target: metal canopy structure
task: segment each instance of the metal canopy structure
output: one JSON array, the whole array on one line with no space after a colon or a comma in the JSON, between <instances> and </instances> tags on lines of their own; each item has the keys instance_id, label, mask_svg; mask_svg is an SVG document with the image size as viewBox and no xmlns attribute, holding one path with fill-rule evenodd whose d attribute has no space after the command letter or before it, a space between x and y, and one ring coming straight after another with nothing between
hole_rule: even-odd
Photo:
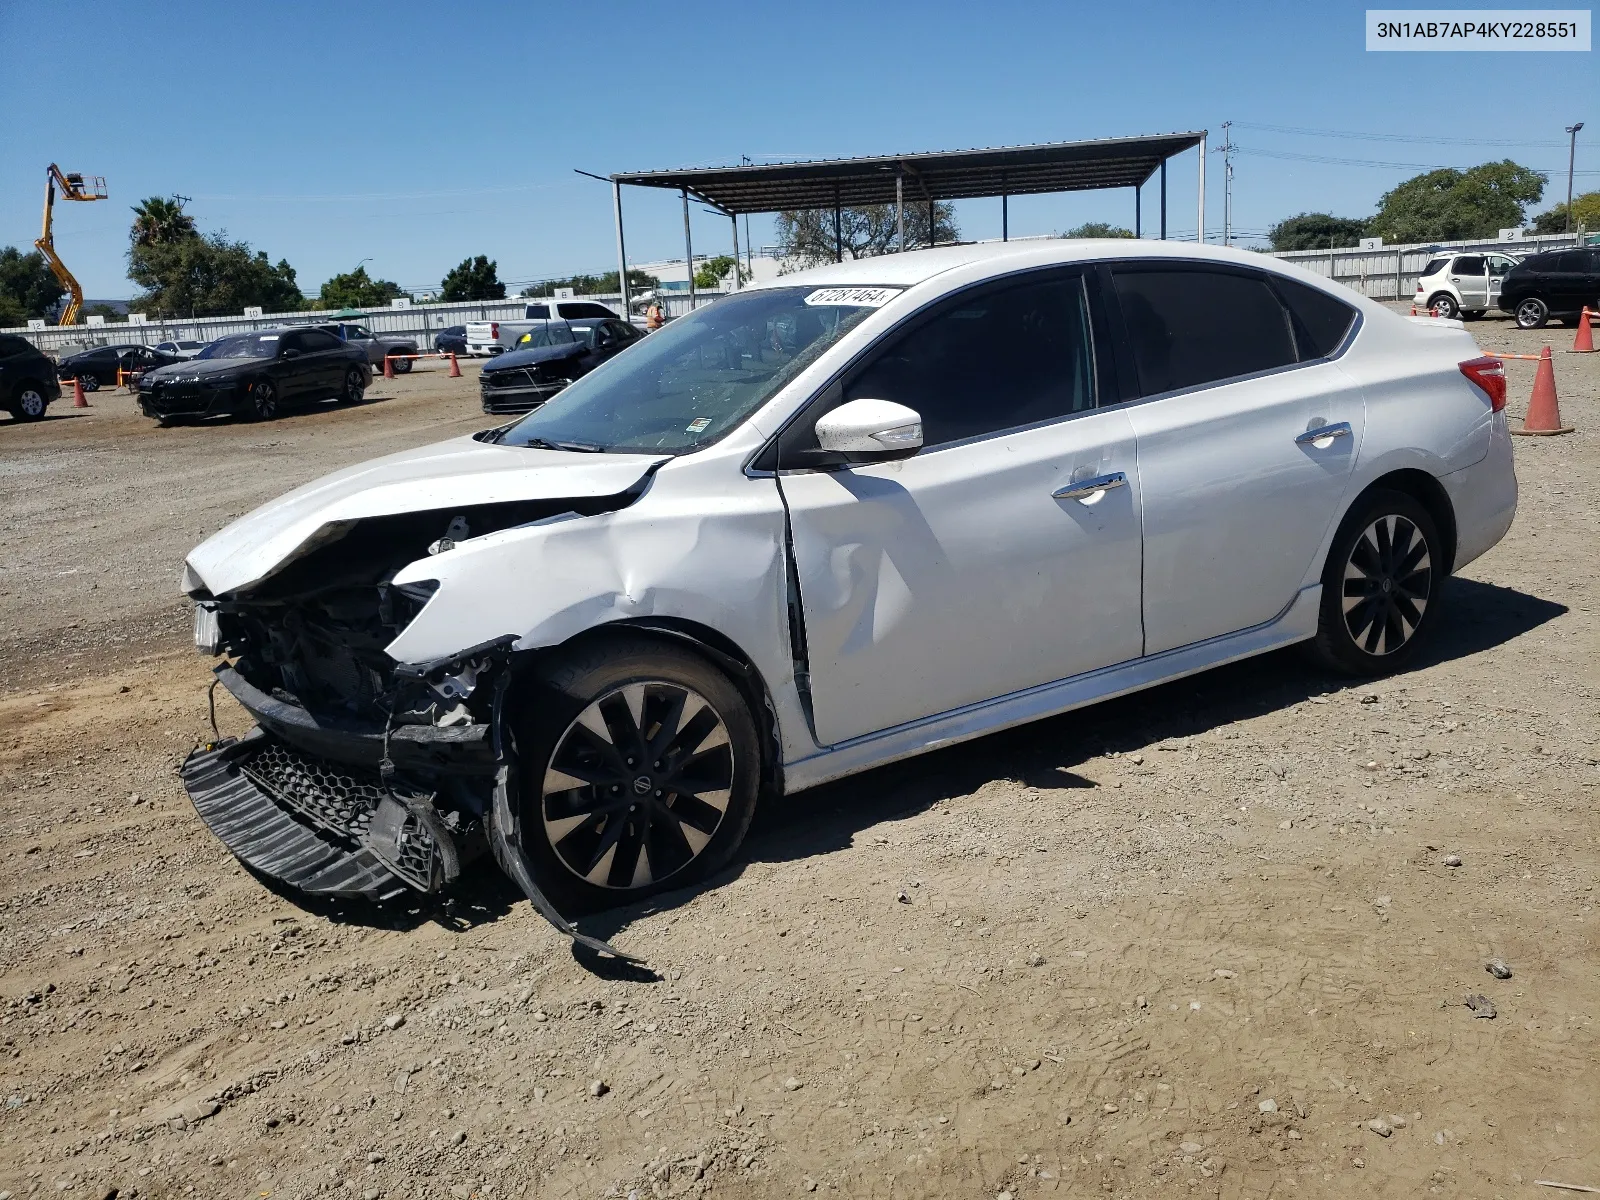
<instances>
[{"instance_id":1,"label":"metal canopy structure","mask_svg":"<svg viewBox=\"0 0 1600 1200\"><path fill-rule=\"evenodd\" d=\"M896 204L899 248L905 250L904 207L908 202L932 205L947 200L996 197L1002 200L1002 238L1009 238L1008 201L1010 196L1124 188L1134 189L1136 235L1142 236L1142 186L1160 174L1160 237L1166 238L1166 164L1169 157L1199 149L1197 228L1203 241L1204 207L1205 130L1170 134L965 150L727 167L619 173L611 175L619 258L619 275L625 310L629 301L621 196L622 185L673 190L682 195L691 305L694 301L694 270L688 206L691 198L711 205L734 220L734 259L739 259L737 216L797 210L833 209L836 259L842 259L840 209L881 204Z\"/></svg>"},{"instance_id":2,"label":"metal canopy structure","mask_svg":"<svg viewBox=\"0 0 1600 1200\"><path fill-rule=\"evenodd\" d=\"M720 168L618 173L611 176L614 183L687 191L735 215L896 203L898 182L905 200L934 201L1132 187L1146 184L1168 158L1200 146L1204 132L983 149Z\"/></svg>"}]
</instances>

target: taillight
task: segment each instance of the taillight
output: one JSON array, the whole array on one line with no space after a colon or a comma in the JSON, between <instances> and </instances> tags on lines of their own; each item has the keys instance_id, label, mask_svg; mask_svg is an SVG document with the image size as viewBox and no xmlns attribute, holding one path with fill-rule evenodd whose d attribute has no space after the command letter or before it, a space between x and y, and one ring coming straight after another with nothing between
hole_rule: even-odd
<instances>
[{"instance_id":1,"label":"taillight","mask_svg":"<svg viewBox=\"0 0 1600 1200\"><path fill-rule=\"evenodd\" d=\"M1507 396L1507 385L1502 362L1497 358L1486 356L1459 363L1459 369L1467 378L1487 394L1490 399L1492 412L1500 412L1505 408Z\"/></svg>"},{"instance_id":2,"label":"taillight","mask_svg":"<svg viewBox=\"0 0 1600 1200\"><path fill-rule=\"evenodd\" d=\"M491 322L491 340L498 340L499 334L498 322Z\"/></svg>"}]
</instances>

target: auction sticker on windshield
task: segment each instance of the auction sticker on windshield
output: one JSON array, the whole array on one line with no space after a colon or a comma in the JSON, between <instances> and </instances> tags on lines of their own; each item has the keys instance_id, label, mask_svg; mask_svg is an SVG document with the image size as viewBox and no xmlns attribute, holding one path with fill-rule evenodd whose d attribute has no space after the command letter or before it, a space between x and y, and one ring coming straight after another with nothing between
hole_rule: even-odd
<instances>
[{"instance_id":1,"label":"auction sticker on windshield","mask_svg":"<svg viewBox=\"0 0 1600 1200\"><path fill-rule=\"evenodd\" d=\"M833 287L815 290L804 297L804 304L811 306L848 306L877 308L882 306L897 296L904 289L893 287Z\"/></svg>"}]
</instances>

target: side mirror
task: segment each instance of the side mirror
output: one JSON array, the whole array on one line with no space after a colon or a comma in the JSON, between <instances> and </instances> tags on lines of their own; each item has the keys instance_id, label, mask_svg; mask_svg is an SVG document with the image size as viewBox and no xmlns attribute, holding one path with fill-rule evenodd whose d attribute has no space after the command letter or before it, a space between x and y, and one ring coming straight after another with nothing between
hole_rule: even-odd
<instances>
[{"instance_id":1,"label":"side mirror","mask_svg":"<svg viewBox=\"0 0 1600 1200\"><path fill-rule=\"evenodd\" d=\"M914 410L892 401L863 398L847 402L820 418L814 426L819 446L824 451L875 459L892 459L909 457L922 447L923 437L920 415Z\"/></svg>"},{"instance_id":2,"label":"side mirror","mask_svg":"<svg viewBox=\"0 0 1600 1200\"><path fill-rule=\"evenodd\" d=\"M286 359L299 357L301 353L298 349L292 348L285 348L282 353L282 357Z\"/></svg>"}]
</instances>

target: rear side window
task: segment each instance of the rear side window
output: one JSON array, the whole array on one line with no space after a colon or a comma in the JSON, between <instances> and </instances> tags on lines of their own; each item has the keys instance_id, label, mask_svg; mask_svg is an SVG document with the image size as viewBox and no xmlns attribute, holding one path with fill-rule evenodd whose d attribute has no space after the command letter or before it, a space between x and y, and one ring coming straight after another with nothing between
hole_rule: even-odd
<instances>
[{"instance_id":1,"label":"rear side window","mask_svg":"<svg viewBox=\"0 0 1600 1200\"><path fill-rule=\"evenodd\" d=\"M551 314L548 305L540 304L535 305L528 305L525 309L525 319L549 319Z\"/></svg>"},{"instance_id":2,"label":"rear side window","mask_svg":"<svg viewBox=\"0 0 1600 1200\"><path fill-rule=\"evenodd\" d=\"M0 336L0 358L6 358L27 353L32 350L32 345L24 339L16 336Z\"/></svg>"},{"instance_id":3,"label":"rear side window","mask_svg":"<svg viewBox=\"0 0 1600 1200\"><path fill-rule=\"evenodd\" d=\"M847 386L844 399L871 398L895 401L916 410L921 415L925 446L934 446L1062 417L1094 407L1094 373L1088 309L1081 277L1075 274L1038 277L959 297L880 352Z\"/></svg>"},{"instance_id":4,"label":"rear side window","mask_svg":"<svg viewBox=\"0 0 1600 1200\"><path fill-rule=\"evenodd\" d=\"M1121 268L1112 273L1143 396L1152 395L1226 380L1293 364L1298 358L1287 313L1265 280L1259 276L1205 269L1138 270Z\"/></svg>"},{"instance_id":5,"label":"rear side window","mask_svg":"<svg viewBox=\"0 0 1600 1200\"><path fill-rule=\"evenodd\" d=\"M1342 343L1355 319L1355 311L1351 306L1320 290L1293 280L1275 277L1273 283L1289 310L1300 361L1323 358L1332 354Z\"/></svg>"},{"instance_id":6,"label":"rear side window","mask_svg":"<svg viewBox=\"0 0 1600 1200\"><path fill-rule=\"evenodd\" d=\"M615 315L608 309L602 305L590 302L574 302L557 304L558 313L561 317L569 319L588 318L610 318Z\"/></svg>"},{"instance_id":7,"label":"rear side window","mask_svg":"<svg viewBox=\"0 0 1600 1200\"><path fill-rule=\"evenodd\" d=\"M1588 255L1579 249L1560 253L1550 269L1561 272L1582 272L1586 270L1588 265Z\"/></svg>"}]
</instances>

